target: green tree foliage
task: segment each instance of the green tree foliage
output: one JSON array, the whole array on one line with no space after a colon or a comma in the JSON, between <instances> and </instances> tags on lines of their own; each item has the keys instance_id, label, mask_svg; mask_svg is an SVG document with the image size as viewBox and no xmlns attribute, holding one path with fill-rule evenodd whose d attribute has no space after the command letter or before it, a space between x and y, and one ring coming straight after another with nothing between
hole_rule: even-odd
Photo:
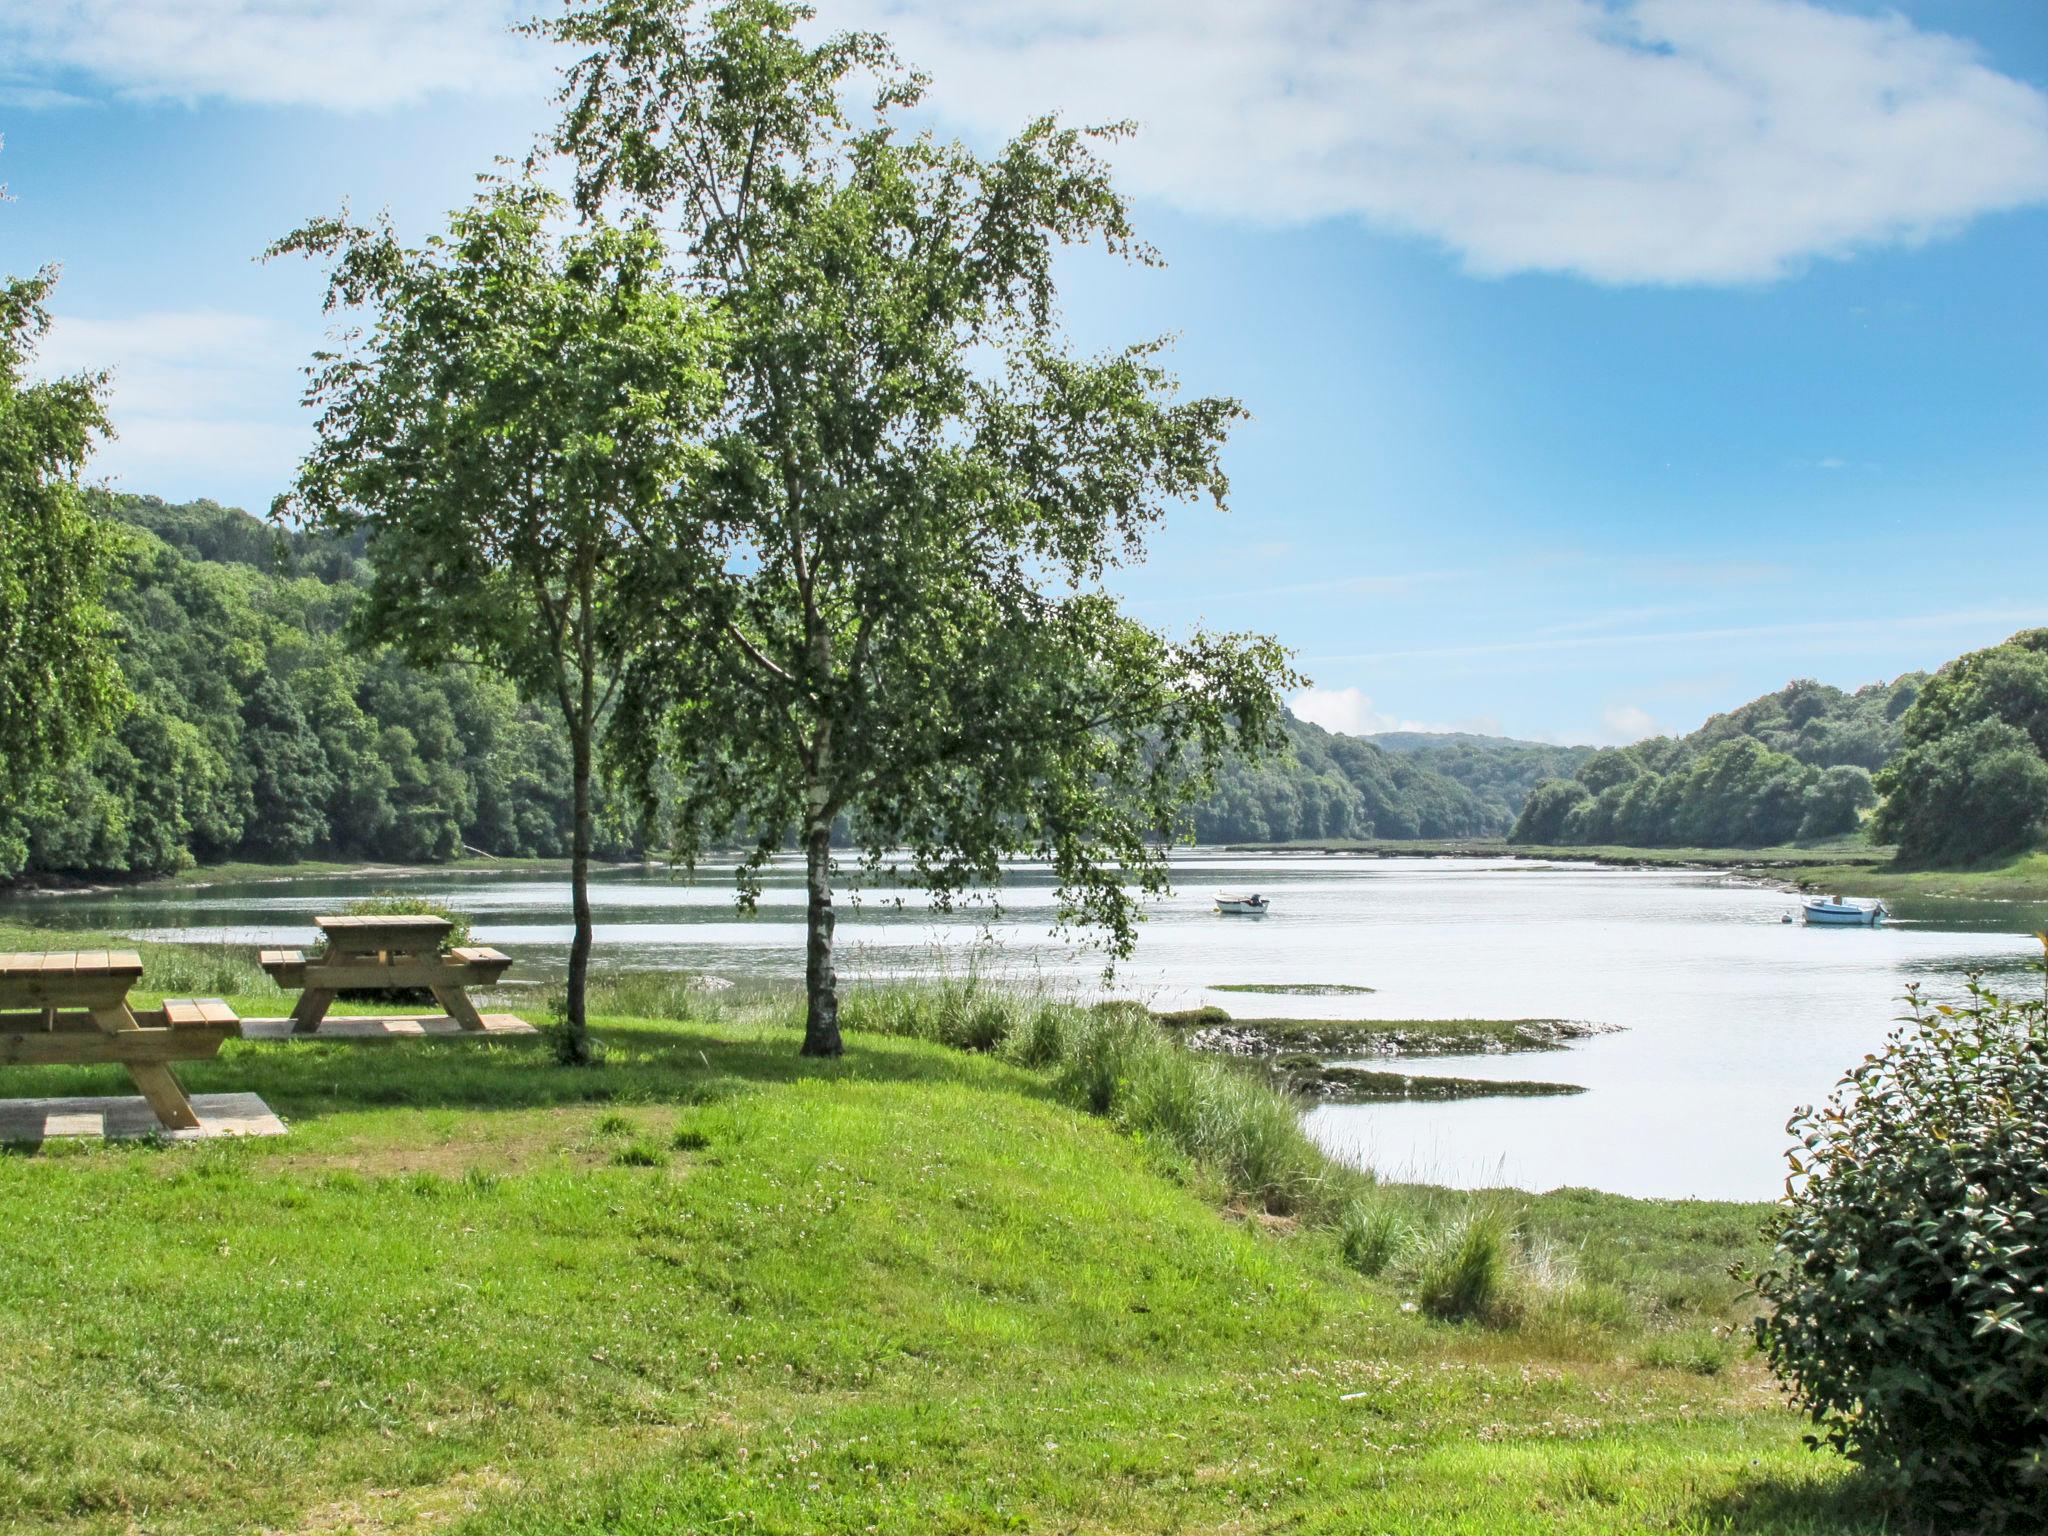
<instances>
[{"instance_id":1,"label":"green tree foliage","mask_svg":"<svg viewBox=\"0 0 2048 1536\"><path fill-rule=\"evenodd\" d=\"M2048 629L2035 629L1953 661L1926 684L1900 721L1905 747L1878 775L1877 786L1885 797L1876 821L1880 835L1897 842L1902 859L1936 864L2009 854L2038 841L2048 823L2048 655Z\"/></svg>"},{"instance_id":2,"label":"green tree foliage","mask_svg":"<svg viewBox=\"0 0 2048 1536\"><path fill-rule=\"evenodd\" d=\"M403 862L448 858L466 846L501 857L568 854L572 816L567 736L556 711L522 701L509 683L471 666L413 667L392 651L359 652L344 630L366 565L348 542L284 534L241 512L202 503L174 507L148 497L95 498L113 547L107 589L110 631L134 708L84 756L48 777L38 803L0 798L0 846L18 850L0 872L104 877L164 873L195 861L282 856L257 801L297 777L284 814L305 818L288 844L303 851ZM609 809L598 817L598 852L616 856L634 845ZM274 735L282 729L291 746L281 753ZM288 725L295 718L318 747Z\"/></svg>"},{"instance_id":3,"label":"green tree foliage","mask_svg":"<svg viewBox=\"0 0 2048 1536\"><path fill-rule=\"evenodd\" d=\"M1452 780L1472 794L1486 820L1481 835L1498 835L1509 831L1533 787L1546 778L1570 778L1593 750L1583 746L1562 746L1462 733L1396 732L1375 734L1363 739L1389 754L1411 760L1420 769Z\"/></svg>"},{"instance_id":4,"label":"green tree foliage","mask_svg":"<svg viewBox=\"0 0 2048 1536\"><path fill-rule=\"evenodd\" d=\"M1966 1006L1929 1008L1913 997L1911 1026L1846 1077L1829 1105L1794 1117L1791 1192L1774 1224L1772 1257L1754 1280L1767 1309L1754 1326L1769 1360L1829 1443L1889 1481L1926 1516L1957 1522L1960 1529L2036 1529L2048 1498L2048 1182L2048 1005L2001 999L1973 983Z\"/></svg>"},{"instance_id":5,"label":"green tree foliage","mask_svg":"<svg viewBox=\"0 0 2048 1536\"><path fill-rule=\"evenodd\" d=\"M1235 755L1217 772L1213 787L1193 808L1196 837L1203 842L1277 842L1320 839L1441 838L1498 835L1511 818L1450 777L1432 770L1433 755L1388 752L1365 740L1331 733L1291 717L1284 722L1289 751L1254 760Z\"/></svg>"},{"instance_id":6,"label":"green tree foliage","mask_svg":"<svg viewBox=\"0 0 2048 1536\"><path fill-rule=\"evenodd\" d=\"M644 774L663 759L682 780L677 840L687 853L742 823L758 836L746 874L795 836L808 866L806 1053L838 1053L830 836L842 813L865 857L907 849L919 882L943 895L997 878L1004 855L1043 857L1058 876L1063 918L1101 927L1118 953L1135 942L1133 890L1157 891L1168 876L1158 832L1179 829L1208 769L1231 747L1256 749L1277 736L1283 655L1260 636L1161 636L1121 612L1104 582L1175 500L1225 498L1217 450L1240 409L1232 400L1182 398L1153 341L1086 358L1070 352L1055 320L1055 247L1088 243L1150 261L1094 147L1102 136L1036 120L987 160L960 144L896 130L923 90L875 34L814 35L810 8L768 0L608 0L579 6L540 29L575 48L558 147L575 158L578 204L589 212L619 196L674 222L690 280L716 307L732 352L711 520L722 558L711 582L679 587L658 613L665 639L633 672L622 712Z\"/></svg>"},{"instance_id":7,"label":"green tree foliage","mask_svg":"<svg viewBox=\"0 0 2048 1536\"><path fill-rule=\"evenodd\" d=\"M1834 837L1856 830L1877 799L1870 772L1899 751L1905 717L1925 680L1924 674L1912 674L1850 693L1804 680L1713 719L1685 738L1657 738L1591 753L1571 776L1534 787L1510 837L1529 844L1754 847Z\"/></svg>"},{"instance_id":8,"label":"green tree foliage","mask_svg":"<svg viewBox=\"0 0 2048 1536\"><path fill-rule=\"evenodd\" d=\"M335 781L319 737L310 729L291 689L267 674L259 679L242 706L242 745L250 771L250 811L244 845L257 854L281 860L297 859L326 840L328 828L323 808L334 790Z\"/></svg>"},{"instance_id":9,"label":"green tree foliage","mask_svg":"<svg viewBox=\"0 0 2048 1536\"><path fill-rule=\"evenodd\" d=\"M1554 844L1566 841L1566 827L1573 815L1592 803L1593 796L1586 786L1575 779L1549 779L1535 786L1523 808L1513 831L1514 841L1538 844Z\"/></svg>"},{"instance_id":10,"label":"green tree foliage","mask_svg":"<svg viewBox=\"0 0 2048 1536\"><path fill-rule=\"evenodd\" d=\"M44 305L56 279L47 269L35 277L0 282L0 808L23 805L47 775L76 761L118 717L123 701L101 598L110 536L86 506L78 481L95 439L109 431L102 407L104 375L79 375L32 384L26 379L36 344L49 323ZM0 813L0 875L24 856L21 838L7 833Z\"/></svg>"},{"instance_id":11,"label":"green tree foliage","mask_svg":"<svg viewBox=\"0 0 2048 1536\"><path fill-rule=\"evenodd\" d=\"M1986 717L1907 748L1887 769L1879 781L1886 794L1877 823L1881 835L1897 842L1903 860L1932 863L1963 862L2008 853L2036 842L2048 821L2048 768L2025 731L2003 720Z\"/></svg>"},{"instance_id":12,"label":"green tree foliage","mask_svg":"<svg viewBox=\"0 0 2048 1536\"><path fill-rule=\"evenodd\" d=\"M315 220L272 248L329 259L328 312L367 315L368 329L314 365L309 400L320 408L316 443L282 509L333 535L362 534L371 574L352 629L360 643L390 642L416 665L471 660L507 678L527 700L557 709L569 743L573 936L569 962L566 1037L572 1057L585 1056L585 993L593 930L587 875L595 837L594 754L615 691L656 615L684 584L700 547L690 486L708 459L696 438L718 396L714 331L702 310L675 290L661 236L644 221L619 229L595 219L566 237L551 231L563 208L553 194L532 182L494 182L425 247L406 249L389 229ZM413 858L446 858L459 847L459 824L479 814L475 794L449 812L465 785L410 768L453 756L453 719L373 706L372 713L419 720L415 728L387 724L371 753L388 777L389 835ZM293 706L247 731L258 763L258 819L286 856L318 840L316 775L326 775L324 752ZM265 773L292 731L291 782L279 771L278 800L309 807L301 821L267 813ZM491 819L501 825L516 809L495 793Z\"/></svg>"}]
</instances>

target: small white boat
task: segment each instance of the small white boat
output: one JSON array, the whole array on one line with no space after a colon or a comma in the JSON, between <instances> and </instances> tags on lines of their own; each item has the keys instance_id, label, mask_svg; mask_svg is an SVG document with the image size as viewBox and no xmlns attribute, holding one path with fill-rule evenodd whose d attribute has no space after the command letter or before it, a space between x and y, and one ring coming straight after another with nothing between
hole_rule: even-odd
<instances>
[{"instance_id":1,"label":"small white boat","mask_svg":"<svg viewBox=\"0 0 2048 1536\"><path fill-rule=\"evenodd\" d=\"M1846 900L1838 896L1810 897L1803 904L1804 921L1809 925L1832 926L1878 926L1890 913L1882 900L1869 902Z\"/></svg>"},{"instance_id":2,"label":"small white boat","mask_svg":"<svg viewBox=\"0 0 2048 1536\"><path fill-rule=\"evenodd\" d=\"M1270 903L1267 898L1257 893L1219 891L1215 898L1215 911L1222 915L1264 916L1268 912Z\"/></svg>"}]
</instances>

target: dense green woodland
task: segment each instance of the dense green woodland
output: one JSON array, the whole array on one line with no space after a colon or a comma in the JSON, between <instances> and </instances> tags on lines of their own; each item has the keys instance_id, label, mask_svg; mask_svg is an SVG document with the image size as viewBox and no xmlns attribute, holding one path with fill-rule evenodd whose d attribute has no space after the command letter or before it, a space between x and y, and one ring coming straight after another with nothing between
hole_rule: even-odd
<instances>
[{"instance_id":1,"label":"dense green woodland","mask_svg":"<svg viewBox=\"0 0 2048 1536\"><path fill-rule=\"evenodd\" d=\"M564 855L571 819L566 735L554 713L523 703L504 680L468 667L411 668L393 653L352 650L341 630L367 571L358 545L286 533L230 507L103 495L95 504L120 535L107 595L132 705L111 734L28 803L0 804L0 874L149 875L233 857L278 860L321 854L410 862L446 860L468 849L500 857ZM1764 846L1852 832L1880 802L1871 830L1924 863L1990 856L2034 842L2048 819L2048 634L2032 631L1943 668L1848 692L1805 680L1712 719L1693 734L1598 751L1469 735L1348 737L1290 719L1290 752L1258 763L1230 762L1193 819L1202 842L1501 836L1541 845ZM635 853L642 842L616 812L599 818L602 853Z\"/></svg>"},{"instance_id":2,"label":"dense green woodland","mask_svg":"<svg viewBox=\"0 0 2048 1536\"><path fill-rule=\"evenodd\" d=\"M392 651L365 655L347 645L342 626L368 572L358 543L304 537L209 501L176 506L148 496L98 497L97 510L120 527L119 552L107 589L133 708L88 759L62 773L34 805L0 806L0 874L147 875L233 857L280 860L325 853L392 861L440 861L470 849L500 857L566 854L571 812L566 736L553 712L522 703L503 680L469 667L410 668ZM1442 748L1394 751L1290 721L1293 753L1255 765L1231 763L1194 821L1203 841L1498 835L1508 828L1529 783L1572 766L1585 750L1451 737ZM600 818L602 853L632 853L640 844L616 815Z\"/></svg>"},{"instance_id":3,"label":"dense green woodland","mask_svg":"<svg viewBox=\"0 0 2048 1536\"><path fill-rule=\"evenodd\" d=\"M1850 693L1805 680L1713 719L1688 737L1654 739L1589 755L1570 778L1553 778L1533 788L1515 826L1513 840L1533 844L1668 846L1760 846L1820 839L1855 831L1874 807L1867 829L1909 863L1949 865L2009 855L2037 844L2048 831L2048 630L2036 629L1955 660L1933 675L1913 673Z\"/></svg>"},{"instance_id":4,"label":"dense green woodland","mask_svg":"<svg viewBox=\"0 0 2048 1536\"><path fill-rule=\"evenodd\" d=\"M37 790L34 803L0 804L0 878L32 873L145 875L230 857L288 859L322 851L387 860L440 861L471 847L497 856L561 854L567 847L570 812L565 744L559 724L519 701L508 683L469 667L413 669L388 652L364 655L346 645L341 629L363 571L349 544L285 535L242 512L204 501L184 506L126 496L99 498L99 509L121 526L106 596L132 707L89 756Z\"/></svg>"},{"instance_id":5,"label":"dense green woodland","mask_svg":"<svg viewBox=\"0 0 2048 1536\"><path fill-rule=\"evenodd\" d=\"M1443 838L1499 836L1508 831L1530 789L1541 779L1573 772L1590 750L1471 736L1447 736L1435 741L1411 732L1373 740L1333 734L1309 723L1291 719L1287 726L1292 752L1254 764L1236 763L1225 768L1211 797L1195 811L1196 834L1204 842L1281 842L1300 839Z\"/></svg>"},{"instance_id":6,"label":"dense green woodland","mask_svg":"<svg viewBox=\"0 0 2048 1536\"><path fill-rule=\"evenodd\" d=\"M1927 677L1916 673L1849 692L1805 679L1710 720L1698 730L1681 738L1660 737L1588 755L1570 778L1551 779L1533 788L1514 827L1514 841L1536 844L1753 847L1827 838L1855 831L1878 797L1871 777L1901 746L1903 725Z\"/></svg>"}]
</instances>

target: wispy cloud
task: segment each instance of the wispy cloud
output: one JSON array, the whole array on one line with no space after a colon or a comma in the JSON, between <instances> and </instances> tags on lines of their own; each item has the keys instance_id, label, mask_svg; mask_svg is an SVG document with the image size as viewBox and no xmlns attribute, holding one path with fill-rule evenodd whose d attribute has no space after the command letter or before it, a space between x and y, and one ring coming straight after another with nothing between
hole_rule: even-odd
<instances>
[{"instance_id":1,"label":"wispy cloud","mask_svg":"<svg viewBox=\"0 0 2048 1536\"><path fill-rule=\"evenodd\" d=\"M1625 745L1659 734L1661 729L1656 718L1646 710L1634 705L1615 705L1604 709L1602 717L1602 735L1599 745Z\"/></svg>"},{"instance_id":2,"label":"wispy cloud","mask_svg":"<svg viewBox=\"0 0 2048 1536\"><path fill-rule=\"evenodd\" d=\"M1723 284L1778 279L1810 260L1936 237L1982 214L2048 198L2048 96L1990 67L1968 43L1917 28L1899 15L1857 16L1799 0L1128 0L857 0L829 19L858 18L891 30L905 54L935 75L938 108L951 119L997 133L1050 106L1087 121L1137 119L1142 133L1118 158L1140 190L1198 212L1286 222L1350 216L1440 241L1477 273L1553 272L1624 284Z\"/></svg>"},{"instance_id":3,"label":"wispy cloud","mask_svg":"<svg viewBox=\"0 0 2048 1536\"><path fill-rule=\"evenodd\" d=\"M544 46L512 35L508 29L541 8L527 0L165 0L29 0L0 7L0 48L17 80L35 73L92 78L126 97L188 99L216 98L270 105L306 105L347 110L392 108L438 94L502 95L545 91L551 63Z\"/></svg>"},{"instance_id":4,"label":"wispy cloud","mask_svg":"<svg viewBox=\"0 0 2048 1536\"><path fill-rule=\"evenodd\" d=\"M1543 634L1510 640L1304 658L1304 665L1355 664L1614 650L1630 650L1768 640L1799 639L1823 642L1823 648L1839 648L1842 643L1866 644L1883 641L1902 632L1937 632L2006 624L2018 627L2048 623L2048 604L2029 607L1999 607L1914 615L1891 615L1753 625L1604 634Z\"/></svg>"},{"instance_id":5,"label":"wispy cloud","mask_svg":"<svg viewBox=\"0 0 2048 1536\"><path fill-rule=\"evenodd\" d=\"M1283 597L1404 595L1420 589L1462 580L1468 573L1449 571L1419 571L1379 574L1363 574L1221 592L1175 601L1196 603L1231 602Z\"/></svg>"},{"instance_id":6,"label":"wispy cloud","mask_svg":"<svg viewBox=\"0 0 2048 1536\"><path fill-rule=\"evenodd\" d=\"M1407 719L1378 709L1371 698L1355 687L1329 689L1309 687L1288 698L1288 707L1296 717L1336 733L1361 736L1394 731L1406 731L1436 734L1455 730L1459 727L1428 724Z\"/></svg>"},{"instance_id":7,"label":"wispy cloud","mask_svg":"<svg viewBox=\"0 0 2048 1536\"><path fill-rule=\"evenodd\" d=\"M110 412L118 437L94 457L93 470L129 488L169 494L215 494L226 465L238 483L283 487L310 439L310 427L297 403L303 381L300 370L318 337L295 336L267 318L223 311L160 311L113 318L58 315L38 351L38 368L47 375L106 370L112 373Z\"/></svg>"},{"instance_id":8,"label":"wispy cloud","mask_svg":"<svg viewBox=\"0 0 2048 1536\"><path fill-rule=\"evenodd\" d=\"M1621 284L1723 284L1778 279L1809 261L1940 236L1984 214L2048 199L2048 95L1991 67L1969 43L1917 28L1898 14L1855 15L1800 0L1047 0L849 0L826 8L825 24L872 23L893 32L906 56L934 73L937 111L974 131L1001 132L1050 107L1083 121L1137 119L1143 132L1117 156L1136 189L1195 212L1285 222L1351 217L1441 242L1476 273L1554 272ZM127 96L385 110L435 95L543 92L554 59L507 29L536 8L522 0L39 0L0 7L0 44L17 102L58 103L90 81Z\"/></svg>"}]
</instances>

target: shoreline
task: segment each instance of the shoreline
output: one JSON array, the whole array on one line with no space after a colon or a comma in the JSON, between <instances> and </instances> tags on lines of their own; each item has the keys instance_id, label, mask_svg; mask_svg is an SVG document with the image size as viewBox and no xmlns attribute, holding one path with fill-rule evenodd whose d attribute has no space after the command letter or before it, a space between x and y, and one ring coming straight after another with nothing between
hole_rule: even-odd
<instances>
[{"instance_id":1,"label":"shoreline","mask_svg":"<svg viewBox=\"0 0 2048 1536\"><path fill-rule=\"evenodd\" d=\"M1496 860L1527 866L1570 863L1618 869L1706 871L1791 894L1838 889L1867 898L1963 899L1999 903L2048 905L2048 848L1974 866L1937 869L1898 868L1888 848L1866 845L1782 846L1758 849L1519 845L1497 839L1319 840L1191 845L1184 851L1252 855L1311 854L1377 858ZM440 864L314 859L281 864L232 861L137 879L36 877L0 887L0 914L48 899L203 889L225 884L281 884L297 880L328 879L401 882L430 876L492 872L567 876L568 858L470 856ZM644 858L592 861L593 873L681 868Z\"/></svg>"},{"instance_id":2,"label":"shoreline","mask_svg":"<svg viewBox=\"0 0 2048 1536\"><path fill-rule=\"evenodd\" d=\"M1758 849L1642 848L1622 845L1568 846L1511 844L1501 839L1425 840L1338 840L1222 845L1221 852L1257 854L1308 853L1383 858L1497 859L1536 863L1568 862L1629 869L1685 869L1717 872L1786 892L1805 892L1855 881L1861 894L1877 897L1956 898L2015 903L2048 903L2048 849L2039 849L1980 865L1939 869L1898 868L1887 847L1784 846Z\"/></svg>"}]
</instances>

